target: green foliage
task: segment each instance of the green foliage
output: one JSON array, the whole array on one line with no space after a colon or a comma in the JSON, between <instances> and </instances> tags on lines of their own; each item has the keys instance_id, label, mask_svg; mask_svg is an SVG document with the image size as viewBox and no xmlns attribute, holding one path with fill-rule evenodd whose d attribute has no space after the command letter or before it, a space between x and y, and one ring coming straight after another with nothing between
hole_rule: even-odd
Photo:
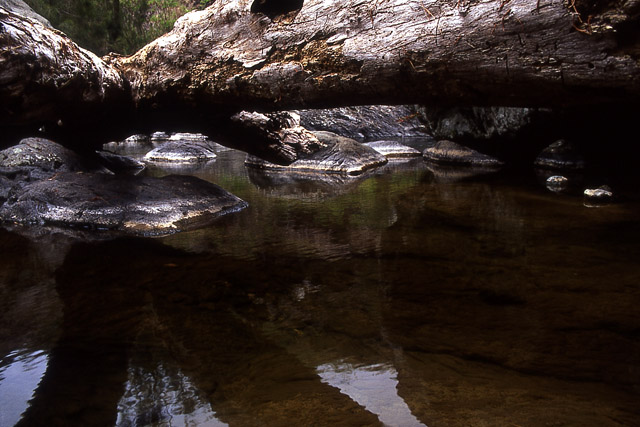
<instances>
[{"instance_id":1,"label":"green foliage","mask_svg":"<svg viewBox=\"0 0 640 427\"><path fill-rule=\"evenodd\" d=\"M109 52L116 52L122 54L131 54L152 40L171 30L177 18L195 7L201 8L211 4L214 0L25 0L35 11L49 20L54 27L64 32L81 46L99 55L103 55Z\"/></svg>"}]
</instances>

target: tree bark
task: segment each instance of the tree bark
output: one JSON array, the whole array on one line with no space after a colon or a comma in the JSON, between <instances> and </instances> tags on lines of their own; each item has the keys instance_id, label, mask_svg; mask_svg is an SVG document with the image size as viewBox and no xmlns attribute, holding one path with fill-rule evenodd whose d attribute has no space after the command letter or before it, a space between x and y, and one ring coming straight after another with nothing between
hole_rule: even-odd
<instances>
[{"instance_id":1,"label":"tree bark","mask_svg":"<svg viewBox=\"0 0 640 427\"><path fill-rule=\"evenodd\" d=\"M2 126L49 124L62 139L76 139L101 132L101 138L158 128L200 131L229 144L240 144L245 148L273 145L273 141L238 142L237 135L251 135L228 118L242 110L270 111L366 104L391 104L410 103L469 106L586 107L607 109L612 105L636 109L640 104L640 0L605 1L595 6L588 1L533 0L312 0L284 2L284 7L269 6L278 0L220 0L205 10L190 13L178 20L172 32L154 41L130 57L108 56L101 60L80 49L62 35L1 9L0 97L3 107Z\"/></svg>"}]
</instances>

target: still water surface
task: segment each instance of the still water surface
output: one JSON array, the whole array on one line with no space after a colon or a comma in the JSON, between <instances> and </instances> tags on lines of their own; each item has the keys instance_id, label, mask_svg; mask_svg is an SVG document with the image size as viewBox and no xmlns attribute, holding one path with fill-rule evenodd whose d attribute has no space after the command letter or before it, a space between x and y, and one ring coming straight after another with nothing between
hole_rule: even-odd
<instances>
[{"instance_id":1,"label":"still water surface","mask_svg":"<svg viewBox=\"0 0 640 427\"><path fill-rule=\"evenodd\" d=\"M249 202L249 208L204 228L153 239L96 234L82 237L65 230L0 229L0 425L233 426L345 425L434 426L640 426L640 206L632 199L601 208L587 208L578 195L555 195L537 183L535 175L502 173L468 179L446 171L429 169L421 159L393 164L361 178L282 176L244 169L242 152L220 150L217 160L189 173L214 182ZM157 169L147 173L161 175L171 171Z\"/></svg>"}]
</instances>

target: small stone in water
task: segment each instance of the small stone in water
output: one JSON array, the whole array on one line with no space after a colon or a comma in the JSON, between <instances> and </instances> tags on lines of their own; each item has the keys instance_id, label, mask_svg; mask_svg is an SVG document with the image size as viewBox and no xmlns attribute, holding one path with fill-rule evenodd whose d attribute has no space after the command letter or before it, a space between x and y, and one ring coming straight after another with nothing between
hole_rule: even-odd
<instances>
[{"instance_id":1,"label":"small stone in water","mask_svg":"<svg viewBox=\"0 0 640 427\"><path fill-rule=\"evenodd\" d=\"M556 192L563 191L567 186L569 180L563 176L555 175L547 178L546 183L547 188L552 191Z\"/></svg>"},{"instance_id":2,"label":"small stone in water","mask_svg":"<svg viewBox=\"0 0 640 427\"><path fill-rule=\"evenodd\" d=\"M605 202L610 201L613 197L613 193L610 187L604 185L594 189L587 189L584 191L584 195L587 200L591 202Z\"/></svg>"}]
</instances>

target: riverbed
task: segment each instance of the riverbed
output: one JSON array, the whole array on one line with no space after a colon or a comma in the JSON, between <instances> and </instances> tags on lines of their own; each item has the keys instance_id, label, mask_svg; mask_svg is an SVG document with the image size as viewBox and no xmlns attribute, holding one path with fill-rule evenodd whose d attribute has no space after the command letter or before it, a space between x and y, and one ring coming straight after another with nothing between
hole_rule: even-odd
<instances>
[{"instance_id":1,"label":"riverbed","mask_svg":"<svg viewBox=\"0 0 640 427\"><path fill-rule=\"evenodd\" d=\"M632 196L605 206L586 206L579 191L559 194L549 191L534 170L473 175L429 165L421 159L394 162L358 177L272 173L244 168L244 153L221 148L215 161L189 169L149 169L146 174L188 173L212 182L249 202L249 207L202 228L157 238L129 237L104 232L42 228L6 227L0 230L0 425L211 426L359 425L418 426L633 426L640 420L640 203ZM425 141L407 141L422 149Z\"/></svg>"}]
</instances>

